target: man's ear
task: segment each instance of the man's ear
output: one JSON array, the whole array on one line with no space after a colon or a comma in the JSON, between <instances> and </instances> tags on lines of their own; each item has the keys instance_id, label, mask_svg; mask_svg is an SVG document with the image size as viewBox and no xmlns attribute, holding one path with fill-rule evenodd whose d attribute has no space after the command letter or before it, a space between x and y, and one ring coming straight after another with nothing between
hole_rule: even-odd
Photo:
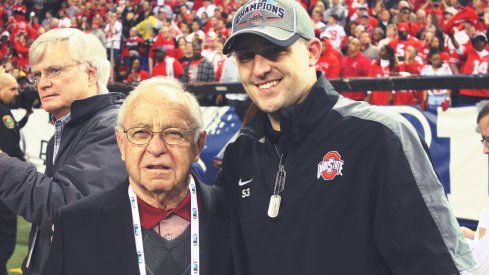
<instances>
[{"instance_id":1,"label":"man's ear","mask_svg":"<svg viewBox=\"0 0 489 275\"><path fill-rule=\"evenodd\" d=\"M89 87L93 87L91 86L97 85L98 73L98 69L96 67L89 65L88 68L87 73L88 71L88 79Z\"/></svg>"},{"instance_id":2,"label":"man's ear","mask_svg":"<svg viewBox=\"0 0 489 275\"><path fill-rule=\"evenodd\" d=\"M196 144L196 150L194 158L194 162L196 162L200 159L200 155L204 147L207 136L207 135L206 131L202 131L199 135L199 138Z\"/></svg>"},{"instance_id":3,"label":"man's ear","mask_svg":"<svg viewBox=\"0 0 489 275\"><path fill-rule=\"evenodd\" d=\"M124 134L121 128L117 127L115 129L115 133L118 146L121 153L121 158L124 162L125 160L124 141Z\"/></svg>"},{"instance_id":4,"label":"man's ear","mask_svg":"<svg viewBox=\"0 0 489 275\"><path fill-rule=\"evenodd\" d=\"M308 50L309 54L308 57L310 67L311 66L315 66L320 58L322 45L319 39L314 37L308 41L307 42L306 46Z\"/></svg>"}]
</instances>

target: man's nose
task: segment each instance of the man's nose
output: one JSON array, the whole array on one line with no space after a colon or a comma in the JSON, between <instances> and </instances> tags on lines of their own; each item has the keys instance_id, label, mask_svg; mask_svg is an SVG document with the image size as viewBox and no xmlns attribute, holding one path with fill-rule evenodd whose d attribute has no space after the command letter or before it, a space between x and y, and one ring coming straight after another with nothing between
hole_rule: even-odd
<instances>
[{"instance_id":1,"label":"man's nose","mask_svg":"<svg viewBox=\"0 0 489 275\"><path fill-rule=\"evenodd\" d=\"M147 148L147 151L153 155L156 156L160 155L166 152L168 148L166 147L168 146L164 141L159 133L155 133L151 140L150 141Z\"/></svg>"},{"instance_id":2,"label":"man's nose","mask_svg":"<svg viewBox=\"0 0 489 275\"><path fill-rule=\"evenodd\" d=\"M253 61L253 73L257 76L262 76L267 73L271 71L270 61L266 58L258 54L256 54Z\"/></svg>"}]
</instances>

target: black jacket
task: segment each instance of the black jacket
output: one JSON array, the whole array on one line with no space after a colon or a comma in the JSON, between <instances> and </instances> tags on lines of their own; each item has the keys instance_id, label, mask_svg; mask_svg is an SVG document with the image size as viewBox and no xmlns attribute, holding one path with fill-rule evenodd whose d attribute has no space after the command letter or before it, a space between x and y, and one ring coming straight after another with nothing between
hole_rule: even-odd
<instances>
[{"instance_id":1,"label":"black jacket","mask_svg":"<svg viewBox=\"0 0 489 275\"><path fill-rule=\"evenodd\" d=\"M22 119L19 123L16 122L9 108L0 102L0 119L1 117L0 126L0 149L11 157L15 157L21 160L24 160L24 154L21 149L19 144L20 142L20 129L24 126L27 121L27 116Z\"/></svg>"},{"instance_id":2,"label":"black jacket","mask_svg":"<svg viewBox=\"0 0 489 275\"><path fill-rule=\"evenodd\" d=\"M130 275L139 274L130 204L128 193L128 182L126 181L107 191L86 198L62 209L55 225L55 232L53 240L53 248L46 264L43 274L50 275ZM201 264L200 275L232 275L232 267L229 225L227 221L227 212L222 203L223 198L222 190L216 187L197 182L197 192L202 200L199 223L200 239L200 260Z\"/></svg>"},{"instance_id":3,"label":"black jacket","mask_svg":"<svg viewBox=\"0 0 489 275\"><path fill-rule=\"evenodd\" d=\"M45 174L37 172L35 167L19 160L9 157L5 154L0 154L0 199L11 209L33 224L30 236L29 247L34 247L29 267L24 269L25 274L39 274L48 255L51 243L51 227L55 215L60 208L93 193L101 191L122 181L128 176L117 145L114 130L119 107L113 94L103 94L73 102L71 108L71 120L64 129L59 150L53 166L53 143L54 137L49 141L47 155L47 165ZM37 239L33 245L34 235Z\"/></svg>"},{"instance_id":4,"label":"black jacket","mask_svg":"<svg viewBox=\"0 0 489 275\"><path fill-rule=\"evenodd\" d=\"M339 96L329 82L322 75L303 102L280 112L284 145L272 144L265 128L269 122L266 114L259 110L251 123L226 150L221 170L215 183L225 186L232 200L231 228L236 274L268 274L457 274L459 269L466 269L474 264L470 251L461 234L456 220L448 204L442 186L438 180L421 139L411 124L398 114L386 112L363 102L356 102ZM279 213L275 219L267 215L270 197L273 193L279 162L278 154L284 154L286 177Z\"/></svg>"}]
</instances>

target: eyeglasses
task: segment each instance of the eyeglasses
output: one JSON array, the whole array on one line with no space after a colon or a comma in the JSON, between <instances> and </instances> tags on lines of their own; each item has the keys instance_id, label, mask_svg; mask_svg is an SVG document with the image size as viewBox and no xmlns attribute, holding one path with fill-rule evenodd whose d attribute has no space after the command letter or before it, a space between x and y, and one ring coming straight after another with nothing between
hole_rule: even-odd
<instances>
[{"instance_id":1,"label":"eyeglasses","mask_svg":"<svg viewBox=\"0 0 489 275\"><path fill-rule=\"evenodd\" d=\"M483 145L484 146L489 149L489 136L487 137L482 137L481 142Z\"/></svg>"},{"instance_id":2,"label":"eyeglasses","mask_svg":"<svg viewBox=\"0 0 489 275\"><path fill-rule=\"evenodd\" d=\"M32 72L29 75L29 80L32 84L36 84L40 79L43 76L48 79L51 79L59 75L68 68L73 66L80 65L80 63L76 63L74 64L63 66L50 66L42 71Z\"/></svg>"},{"instance_id":3,"label":"eyeglasses","mask_svg":"<svg viewBox=\"0 0 489 275\"><path fill-rule=\"evenodd\" d=\"M152 129L144 127L133 127L135 128L130 128L124 131L129 141L130 142L136 145L144 145L149 143L155 134L159 134L160 138L168 145L178 145L184 143L187 139L189 135L194 131L181 128L167 128L156 132L152 131Z\"/></svg>"}]
</instances>

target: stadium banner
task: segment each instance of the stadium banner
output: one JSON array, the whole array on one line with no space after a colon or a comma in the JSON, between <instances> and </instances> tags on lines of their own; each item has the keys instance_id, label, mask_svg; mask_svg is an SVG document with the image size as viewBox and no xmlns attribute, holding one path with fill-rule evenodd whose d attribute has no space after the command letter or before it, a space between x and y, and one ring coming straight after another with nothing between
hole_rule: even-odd
<instances>
[{"instance_id":1,"label":"stadium banner","mask_svg":"<svg viewBox=\"0 0 489 275\"><path fill-rule=\"evenodd\" d=\"M405 117L418 131L425 139L429 147L436 170L444 187L457 218L472 220L478 220L482 209L489 208L489 192L488 188L489 158L482 153L481 137L477 131L476 119L478 112L477 106L459 107L453 107L444 112L440 108L435 111L422 111L416 106L385 106L386 110L399 113ZM213 162L225 146L239 131L241 124L232 107L202 107L204 118L205 128L208 134L207 141L199 163L205 172L202 180L207 183L211 183L217 170ZM42 110L35 110L27 124L22 130L24 147L30 161L36 165L40 171L44 171L43 161L41 155L46 149L46 141L54 134L54 126L50 124L48 114ZM21 110L12 110L17 121L21 119L25 111Z\"/></svg>"}]
</instances>

